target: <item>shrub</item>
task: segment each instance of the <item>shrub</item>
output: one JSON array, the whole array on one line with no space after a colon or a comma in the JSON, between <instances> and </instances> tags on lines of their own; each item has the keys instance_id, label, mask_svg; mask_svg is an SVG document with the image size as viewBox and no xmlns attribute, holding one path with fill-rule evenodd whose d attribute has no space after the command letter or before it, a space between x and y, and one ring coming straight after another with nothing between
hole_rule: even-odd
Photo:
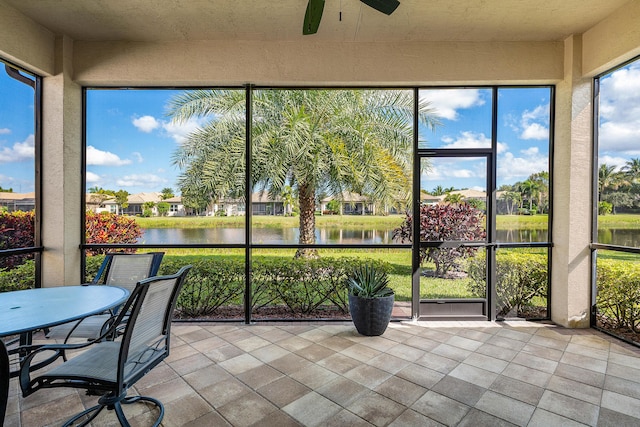
<instances>
[{"instance_id":1,"label":"shrub","mask_svg":"<svg viewBox=\"0 0 640 427\"><path fill-rule=\"evenodd\" d=\"M20 211L12 212L0 211L0 250L21 248L34 246L34 236L35 214L33 211L26 212ZM5 269L10 270L22 264L25 260L33 258L33 254L25 254L23 255L16 255L4 257L0 257L0 269Z\"/></svg>"},{"instance_id":2,"label":"shrub","mask_svg":"<svg viewBox=\"0 0 640 427\"><path fill-rule=\"evenodd\" d=\"M224 259L204 259L191 263L193 266L188 275L177 302L177 308L181 315L188 317L204 317L212 314L220 307L226 304L232 303L237 305L241 303L245 286L244 273L244 263L240 261L232 261ZM161 265L160 274L174 274L185 264L181 259L165 259Z\"/></svg>"},{"instance_id":3,"label":"shrub","mask_svg":"<svg viewBox=\"0 0 640 427\"><path fill-rule=\"evenodd\" d=\"M613 210L613 206L611 203L604 201L600 201L598 204L598 214L601 215L606 215L611 214Z\"/></svg>"},{"instance_id":4,"label":"shrub","mask_svg":"<svg viewBox=\"0 0 640 427\"><path fill-rule=\"evenodd\" d=\"M455 204L421 205L420 210L420 241L466 241L483 240L486 236L484 220L484 213L471 205L465 203ZM420 261L429 260L435 263L437 277L445 277L449 270L457 268L460 261L475 254L478 249L469 247L449 248L432 248L420 248ZM403 242L412 240L412 215L408 213L402 225L394 230L394 238Z\"/></svg>"},{"instance_id":5,"label":"shrub","mask_svg":"<svg viewBox=\"0 0 640 427\"><path fill-rule=\"evenodd\" d=\"M254 312L268 306L285 305L293 315L302 314L309 314L324 306L335 307L343 313L348 313L348 303L347 288L345 280L348 274L360 265L370 264L387 273L391 267L384 262L346 258L298 259L260 258L254 261L252 267L252 308ZM244 263L241 259L235 260L208 258L191 263L193 267L188 276L177 302L177 310L182 316L197 318L216 314L220 307L227 305L242 305L245 288ZM160 274L173 273L186 263L178 257L174 259L165 257L160 270Z\"/></svg>"},{"instance_id":6,"label":"shrub","mask_svg":"<svg viewBox=\"0 0 640 427\"><path fill-rule=\"evenodd\" d=\"M0 269L0 292L5 292L35 288L35 260L26 260L21 265L17 265L10 270L6 269Z\"/></svg>"},{"instance_id":7,"label":"shrub","mask_svg":"<svg viewBox=\"0 0 640 427\"><path fill-rule=\"evenodd\" d=\"M326 206L328 213L333 214L338 214L340 211L340 205L341 203L337 200L332 200L328 202Z\"/></svg>"},{"instance_id":8,"label":"shrub","mask_svg":"<svg viewBox=\"0 0 640 427\"><path fill-rule=\"evenodd\" d=\"M166 216L170 209L170 204L166 202L162 201L161 203L160 201L157 205L158 212L160 216Z\"/></svg>"},{"instance_id":9,"label":"shrub","mask_svg":"<svg viewBox=\"0 0 640 427\"><path fill-rule=\"evenodd\" d=\"M640 265L614 260L597 260L597 293L596 302L599 320L614 328L626 328L640 334Z\"/></svg>"},{"instance_id":10,"label":"shrub","mask_svg":"<svg viewBox=\"0 0 640 427\"><path fill-rule=\"evenodd\" d=\"M530 305L534 297L546 297L548 287L547 276L547 257L542 254L518 252L514 251L499 251L496 256L496 267L497 317L507 316L513 309L520 310L525 306ZM484 294L486 286L486 258L483 253L469 260L468 259L467 272L473 280L469 286L470 290L473 294Z\"/></svg>"},{"instance_id":11,"label":"shrub","mask_svg":"<svg viewBox=\"0 0 640 427\"><path fill-rule=\"evenodd\" d=\"M132 244L136 243L138 238L142 236L142 232L135 219L106 212L98 213L87 211L86 216L86 244ZM103 254L109 251L109 249L96 249L87 251L89 255ZM128 249L127 252L135 252L135 249Z\"/></svg>"}]
</instances>

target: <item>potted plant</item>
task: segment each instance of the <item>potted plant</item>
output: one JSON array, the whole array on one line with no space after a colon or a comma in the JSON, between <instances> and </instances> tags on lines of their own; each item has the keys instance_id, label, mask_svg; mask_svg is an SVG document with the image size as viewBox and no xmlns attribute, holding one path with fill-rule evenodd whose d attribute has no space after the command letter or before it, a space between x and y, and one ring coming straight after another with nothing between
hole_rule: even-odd
<instances>
[{"instance_id":1,"label":"potted plant","mask_svg":"<svg viewBox=\"0 0 640 427\"><path fill-rule=\"evenodd\" d=\"M384 333L390 320L394 302L394 291L388 287L389 279L385 270L370 264L365 264L357 267L348 275L346 280L349 291L349 308L353 323L360 334L368 336L378 336Z\"/></svg>"}]
</instances>

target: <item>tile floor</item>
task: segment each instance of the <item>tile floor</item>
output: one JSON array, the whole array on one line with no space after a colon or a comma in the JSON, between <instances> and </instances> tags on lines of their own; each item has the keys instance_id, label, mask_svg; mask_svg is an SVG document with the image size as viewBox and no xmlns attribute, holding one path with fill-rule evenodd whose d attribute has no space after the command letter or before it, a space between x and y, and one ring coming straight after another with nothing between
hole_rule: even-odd
<instances>
[{"instance_id":1,"label":"tile floor","mask_svg":"<svg viewBox=\"0 0 640 427\"><path fill-rule=\"evenodd\" d=\"M551 325L522 322L393 322L382 337L360 337L350 323L300 324L173 324L172 356L136 384L137 391L160 399L165 405L164 426L455 426L640 426L640 350L593 330L569 330ZM25 399L19 397L17 383L12 380L6 426L56 426L97 399L68 389L41 391ZM133 425L149 425L150 413L142 403L126 408ZM114 414L108 411L92 424L98 426L118 425Z\"/></svg>"}]
</instances>

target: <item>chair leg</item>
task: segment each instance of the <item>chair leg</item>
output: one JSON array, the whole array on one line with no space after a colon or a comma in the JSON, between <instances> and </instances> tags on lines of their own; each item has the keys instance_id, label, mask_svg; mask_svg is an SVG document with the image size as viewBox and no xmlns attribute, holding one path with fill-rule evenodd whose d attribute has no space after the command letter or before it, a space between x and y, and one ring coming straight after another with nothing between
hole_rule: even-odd
<instances>
[{"instance_id":1,"label":"chair leg","mask_svg":"<svg viewBox=\"0 0 640 427\"><path fill-rule=\"evenodd\" d=\"M103 396L100 400L98 404L74 416L65 423L62 427L71 427L73 426L82 427L87 425L97 417L103 409L114 410L119 422L122 427L131 427L127 419L122 408L122 404L130 404L142 401L149 402L158 408L159 414L153 427L158 427L164 416L164 405L157 399L145 396L139 396L125 397L117 401L112 397ZM74 423L89 415L89 417L77 425Z\"/></svg>"},{"instance_id":2,"label":"chair leg","mask_svg":"<svg viewBox=\"0 0 640 427\"><path fill-rule=\"evenodd\" d=\"M66 422L62 427L69 427L74 426L83 427L89 424L92 420L96 418L106 406L101 404L98 404L77 414ZM75 424L75 422L81 419L90 414L91 414L87 419L83 421L79 424Z\"/></svg>"},{"instance_id":3,"label":"chair leg","mask_svg":"<svg viewBox=\"0 0 640 427\"><path fill-rule=\"evenodd\" d=\"M126 404L130 404L142 401L148 402L152 404L158 408L159 414L153 427L158 427L160 424L164 416L164 407L162 403L158 400L154 398L146 396L134 396L125 398L119 403ZM122 412L120 405L117 405L116 412L118 414L118 409ZM122 420L120 419L120 415L117 415L123 427ZM122 414L122 415L124 419L124 414Z\"/></svg>"},{"instance_id":4,"label":"chair leg","mask_svg":"<svg viewBox=\"0 0 640 427\"><path fill-rule=\"evenodd\" d=\"M3 425L5 416L8 399L9 386L10 376L10 366L8 354L5 345L1 338L0 341L0 425Z\"/></svg>"}]
</instances>

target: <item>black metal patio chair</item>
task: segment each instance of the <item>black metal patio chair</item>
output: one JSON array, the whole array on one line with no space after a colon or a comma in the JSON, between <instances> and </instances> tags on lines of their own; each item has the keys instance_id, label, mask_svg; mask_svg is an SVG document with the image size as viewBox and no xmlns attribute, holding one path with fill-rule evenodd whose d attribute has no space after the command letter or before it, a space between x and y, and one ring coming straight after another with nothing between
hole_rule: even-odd
<instances>
[{"instance_id":1,"label":"black metal patio chair","mask_svg":"<svg viewBox=\"0 0 640 427\"><path fill-rule=\"evenodd\" d=\"M138 281L157 275L163 257L165 252L154 252L139 254L117 253L107 254L94 279L90 284L95 285L102 283L106 285L118 286L132 291ZM81 320L50 328L46 335L47 338L56 339L63 339L65 343L71 338L97 339L109 326L110 321L114 319L117 313L117 309L110 312L87 317Z\"/></svg>"},{"instance_id":2,"label":"black metal patio chair","mask_svg":"<svg viewBox=\"0 0 640 427\"><path fill-rule=\"evenodd\" d=\"M144 396L127 396L128 389L169 355L171 322L178 295L191 266L185 266L175 275L152 277L139 282L122 308L115 323L97 340L74 344L55 344L31 346L29 354L22 364L19 378L23 396L28 396L41 389L67 387L87 390L91 394L101 394L97 405L74 416L63 425L88 425L104 408L114 410L121 425L129 426L121 405L144 401L155 405L160 411L154 426L159 425L164 415L164 405L155 398ZM30 366L39 353L47 351L59 352L64 354L76 350L83 350L63 363L39 375L37 371L32 372ZM115 340L100 339L107 336L118 336Z\"/></svg>"}]
</instances>

